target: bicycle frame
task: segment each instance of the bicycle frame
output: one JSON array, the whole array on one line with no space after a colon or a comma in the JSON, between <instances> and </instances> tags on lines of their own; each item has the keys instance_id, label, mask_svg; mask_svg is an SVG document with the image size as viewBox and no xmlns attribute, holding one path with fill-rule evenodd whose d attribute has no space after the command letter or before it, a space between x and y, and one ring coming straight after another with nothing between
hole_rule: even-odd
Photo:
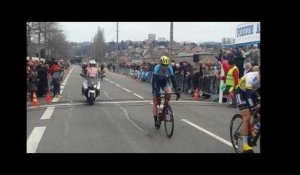
<instances>
[{"instance_id":1,"label":"bicycle frame","mask_svg":"<svg viewBox=\"0 0 300 175\"><path fill-rule=\"evenodd\" d=\"M158 108L158 111L160 109L161 101L162 97L164 100L163 107L161 111L159 111L159 117L160 121L164 121L165 119L165 112L164 114L165 109L168 104L168 101L166 99L167 94L165 93L163 97L160 96L158 99L158 106L157 104Z\"/></svg>"},{"instance_id":2,"label":"bicycle frame","mask_svg":"<svg viewBox=\"0 0 300 175\"><path fill-rule=\"evenodd\" d=\"M235 124L236 119L240 119L242 120L244 118L239 114L235 114L231 120L230 129L230 133L231 141L235 151L236 152L238 153L240 151L236 150L240 147L240 144L242 140L241 128L243 121L240 122L237 126L236 129L233 130L234 122ZM257 146L257 140L259 139L261 131L261 127L258 128L255 135L252 135L251 131L252 127L255 127L255 124L259 122L260 122L260 114L258 110L256 113L252 113L250 117L249 133L248 142L249 146Z\"/></svg>"},{"instance_id":3,"label":"bicycle frame","mask_svg":"<svg viewBox=\"0 0 300 175\"><path fill-rule=\"evenodd\" d=\"M157 105L160 110L161 100L163 98L165 99L163 105L164 105L162 109L162 110L159 111L159 116L158 114L159 122L159 126L156 126L157 129L159 129L162 121L164 122L164 125L165 131L168 137L171 138L173 134L174 128L174 118L171 106L169 104L166 97L170 94L168 94L166 93L165 92L163 97L161 97L161 95L158 99L158 103ZM176 93L171 93L171 94L175 94ZM177 100L179 97L178 95ZM168 118L166 117L169 116Z\"/></svg>"},{"instance_id":4,"label":"bicycle frame","mask_svg":"<svg viewBox=\"0 0 300 175\"><path fill-rule=\"evenodd\" d=\"M250 141L251 145L256 146L256 143L260 135L260 132L261 128L260 126L255 136L253 137L254 136L249 137L250 139ZM258 116L259 113L257 112L255 113L251 116L253 119L252 123L250 125L256 121L259 116L260 118L260 115ZM259 121L260 123L260 120ZM250 132L250 129L249 130Z\"/></svg>"},{"instance_id":5,"label":"bicycle frame","mask_svg":"<svg viewBox=\"0 0 300 175\"><path fill-rule=\"evenodd\" d=\"M160 120L163 121L165 120L165 112L164 112L166 108L169 104L169 103L166 99L166 97L168 93L160 93L160 95L163 94L165 95L162 97L160 96L158 99L158 106L157 104L158 108L158 110L161 104L161 99L164 98L164 101L163 106L164 104L161 114L159 113ZM170 95L173 95L177 93L175 93L170 93Z\"/></svg>"}]
</instances>

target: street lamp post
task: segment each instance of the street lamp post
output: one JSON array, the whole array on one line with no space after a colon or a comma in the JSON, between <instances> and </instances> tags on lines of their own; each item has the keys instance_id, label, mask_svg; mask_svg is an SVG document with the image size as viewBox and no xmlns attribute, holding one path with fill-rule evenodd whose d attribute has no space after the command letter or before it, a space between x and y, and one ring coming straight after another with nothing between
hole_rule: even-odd
<instances>
[{"instance_id":1,"label":"street lamp post","mask_svg":"<svg viewBox=\"0 0 300 175\"><path fill-rule=\"evenodd\" d=\"M173 22L171 22L170 25L170 59L173 59L173 49L172 51L173 47Z\"/></svg>"}]
</instances>

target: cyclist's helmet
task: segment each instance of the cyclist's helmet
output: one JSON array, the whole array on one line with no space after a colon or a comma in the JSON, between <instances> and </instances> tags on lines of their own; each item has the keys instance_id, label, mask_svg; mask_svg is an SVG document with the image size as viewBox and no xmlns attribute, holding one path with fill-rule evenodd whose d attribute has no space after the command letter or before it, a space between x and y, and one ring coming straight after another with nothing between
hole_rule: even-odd
<instances>
[{"instance_id":1,"label":"cyclist's helmet","mask_svg":"<svg viewBox=\"0 0 300 175\"><path fill-rule=\"evenodd\" d=\"M89 63L90 68L91 67L95 67L96 65L96 61L94 60L90 60Z\"/></svg>"},{"instance_id":2,"label":"cyclist's helmet","mask_svg":"<svg viewBox=\"0 0 300 175\"><path fill-rule=\"evenodd\" d=\"M162 56L160 59L162 65L166 67L170 64L170 59L166 56Z\"/></svg>"}]
</instances>

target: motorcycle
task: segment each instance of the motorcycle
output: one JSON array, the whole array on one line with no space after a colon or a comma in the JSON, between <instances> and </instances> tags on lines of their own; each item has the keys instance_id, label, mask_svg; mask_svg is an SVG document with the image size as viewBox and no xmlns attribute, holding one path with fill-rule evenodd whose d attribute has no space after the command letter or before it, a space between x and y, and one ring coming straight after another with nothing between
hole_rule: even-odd
<instances>
[{"instance_id":1,"label":"motorcycle","mask_svg":"<svg viewBox=\"0 0 300 175\"><path fill-rule=\"evenodd\" d=\"M94 105L93 104L95 100L100 94L100 81L98 77L86 77L85 75L81 74L80 75L85 78L82 89L82 94L86 96L87 100L90 105Z\"/></svg>"}]
</instances>

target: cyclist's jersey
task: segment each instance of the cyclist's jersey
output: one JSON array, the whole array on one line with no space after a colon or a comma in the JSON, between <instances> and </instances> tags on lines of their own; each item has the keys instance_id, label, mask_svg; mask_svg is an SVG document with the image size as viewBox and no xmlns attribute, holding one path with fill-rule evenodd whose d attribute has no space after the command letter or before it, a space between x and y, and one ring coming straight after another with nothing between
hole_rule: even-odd
<instances>
[{"instance_id":1,"label":"cyclist's jersey","mask_svg":"<svg viewBox=\"0 0 300 175\"><path fill-rule=\"evenodd\" d=\"M169 65L164 73L162 70L162 68L160 64L154 67L154 71L153 74L157 76L156 77L154 81L153 79L152 86L152 92L153 96L159 97L160 88L164 90L168 87L169 87L168 82L168 78L172 75L174 75L172 67Z\"/></svg>"},{"instance_id":2,"label":"cyclist's jersey","mask_svg":"<svg viewBox=\"0 0 300 175\"><path fill-rule=\"evenodd\" d=\"M159 79L163 79L169 77L170 75L174 75L174 73L172 67L170 65L168 66L166 71L164 72L163 72L160 64L159 64L154 67L154 71L153 73L154 75L158 75L159 77Z\"/></svg>"},{"instance_id":3,"label":"cyclist's jersey","mask_svg":"<svg viewBox=\"0 0 300 175\"><path fill-rule=\"evenodd\" d=\"M240 79L240 81L238 85L239 88L244 91L248 90L255 91L260 88L260 81L259 72L250 72L246 74Z\"/></svg>"}]
</instances>

